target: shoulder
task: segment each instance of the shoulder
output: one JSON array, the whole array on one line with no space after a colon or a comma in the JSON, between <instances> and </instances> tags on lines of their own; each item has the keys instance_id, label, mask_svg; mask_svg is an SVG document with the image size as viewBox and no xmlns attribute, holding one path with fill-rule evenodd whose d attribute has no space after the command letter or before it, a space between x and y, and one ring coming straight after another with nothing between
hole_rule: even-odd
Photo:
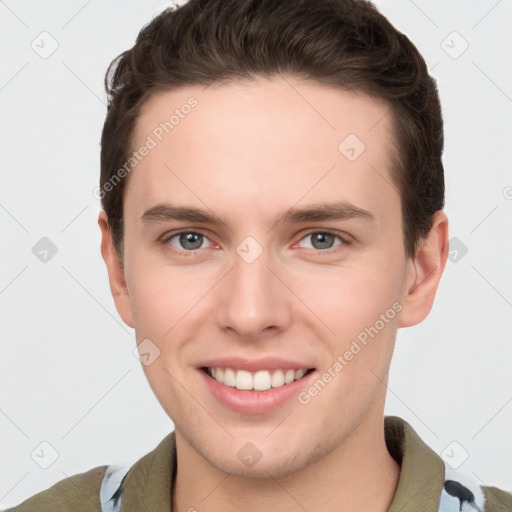
<instances>
[{"instance_id":1,"label":"shoulder","mask_svg":"<svg viewBox=\"0 0 512 512\"><path fill-rule=\"evenodd\" d=\"M175 435L174 430L160 442L155 449L143 456L134 463L118 465L114 464L96 467L84 473L78 474L60 481L50 488L35 495L14 507L0 512L83 512L118 511L122 500L130 510L170 510L169 495L170 486L174 478L176 469L176 452Z\"/></svg>"},{"instance_id":2,"label":"shoulder","mask_svg":"<svg viewBox=\"0 0 512 512\"><path fill-rule=\"evenodd\" d=\"M97 512L101 510L100 495L100 490L102 482L107 466L100 466L83 473L78 474L60 481L48 489L33 496L16 506L5 511L6 512L54 512L58 510L60 512Z\"/></svg>"},{"instance_id":3,"label":"shoulder","mask_svg":"<svg viewBox=\"0 0 512 512\"><path fill-rule=\"evenodd\" d=\"M481 488L485 497L485 512L508 512L512 511L512 493L506 492L502 490L495 487L485 486Z\"/></svg>"},{"instance_id":4,"label":"shoulder","mask_svg":"<svg viewBox=\"0 0 512 512\"><path fill-rule=\"evenodd\" d=\"M472 472L470 473L459 467L455 468L450 465L451 457L442 457L431 449L419 436L407 422L399 417L387 416L385 420L385 433L388 450L401 466L400 480L389 512L396 512L406 510L425 510L441 512L512 512L512 493L486 485Z\"/></svg>"},{"instance_id":5,"label":"shoulder","mask_svg":"<svg viewBox=\"0 0 512 512\"><path fill-rule=\"evenodd\" d=\"M495 512L512 512L512 493L497 488L484 485L478 478L474 472L469 473L465 471L455 470L445 463L445 472L439 512L448 512L454 510L466 511Z\"/></svg>"}]
</instances>

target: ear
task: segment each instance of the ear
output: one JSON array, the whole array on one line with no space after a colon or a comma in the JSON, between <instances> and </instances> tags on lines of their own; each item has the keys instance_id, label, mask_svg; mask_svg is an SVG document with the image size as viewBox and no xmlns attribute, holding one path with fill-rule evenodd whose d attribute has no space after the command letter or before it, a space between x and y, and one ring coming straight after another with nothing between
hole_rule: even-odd
<instances>
[{"instance_id":1,"label":"ear","mask_svg":"<svg viewBox=\"0 0 512 512\"><path fill-rule=\"evenodd\" d=\"M444 211L439 211L434 215L432 227L428 235L420 240L415 256L409 260L409 276L407 284L407 293L402 303L404 309L400 312L399 327L406 327L418 324L426 318L431 310L437 289L446 264L449 247L448 220Z\"/></svg>"},{"instance_id":2,"label":"ear","mask_svg":"<svg viewBox=\"0 0 512 512\"><path fill-rule=\"evenodd\" d=\"M110 288L115 304L117 310L123 321L130 327L134 328L131 304L125 279L124 272L115 248L112 234L105 211L103 210L99 213L98 223L102 233L101 252L107 268L109 279Z\"/></svg>"}]
</instances>

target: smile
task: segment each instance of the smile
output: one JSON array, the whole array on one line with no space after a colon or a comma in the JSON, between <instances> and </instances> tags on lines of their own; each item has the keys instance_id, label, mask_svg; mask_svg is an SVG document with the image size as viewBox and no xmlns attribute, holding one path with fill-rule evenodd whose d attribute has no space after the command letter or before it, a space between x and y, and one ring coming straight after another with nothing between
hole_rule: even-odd
<instances>
[{"instance_id":1,"label":"smile","mask_svg":"<svg viewBox=\"0 0 512 512\"><path fill-rule=\"evenodd\" d=\"M303 378L311 369L304 368L302 369L284 369L260 370L253 372L241 369L237 370L227 367L206 367L204 369L208 375L219 383L239 390L254 391L266 391L272 388L278 388L286 385Z\"/></svg>"}]
</instances>

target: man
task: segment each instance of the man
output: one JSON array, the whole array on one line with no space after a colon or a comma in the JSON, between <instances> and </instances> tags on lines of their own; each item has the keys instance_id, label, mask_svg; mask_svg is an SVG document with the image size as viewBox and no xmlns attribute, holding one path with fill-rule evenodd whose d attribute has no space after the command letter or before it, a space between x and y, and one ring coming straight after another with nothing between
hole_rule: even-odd
<instances>
[{"instance_id":1,"label":"man","mask_svg":"<svg viewBox=\"0 0 512 512\"><path fill-rule=\"evenodd\" d=\"M442 116L436 86L416 48L368 3L360 0L192 0L181 7L165 11L142 30L134 47L115 60L105 79L110 101L102 137L100 196L104 210L99 217L104 258L116 307L124 322L135 329L143 367L152 389L176 428L158 447L131 467L102 466L63 481L11 510L207 511L254 510L391 511L512 510L512 494L479 485L451 472L402 419L384 416L386 385L397 329L418 324L429 314L448 253L448 221L443 211L444 199Z\"/></svg>"}]
</instances>

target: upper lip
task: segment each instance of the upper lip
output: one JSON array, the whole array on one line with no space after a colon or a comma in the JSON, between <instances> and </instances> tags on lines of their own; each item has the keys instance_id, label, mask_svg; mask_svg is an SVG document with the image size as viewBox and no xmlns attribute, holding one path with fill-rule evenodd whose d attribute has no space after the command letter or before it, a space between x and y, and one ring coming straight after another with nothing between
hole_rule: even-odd
<instances>
[{"instance_id":1,"label":"upper lip","mask_svg":"<svg viewBox=\"0 0 512 512\"><path fill-rule=\"evenodd\" d=\"M251 372L262 370L291 369L309 369L314 367L307 363L275 357L266 357L258 359L247 359L239 357L220 357L203 361L198 364L199 367L218 368L230 368L238 370L245 370Z\"/></svg>"}]
</instances>

